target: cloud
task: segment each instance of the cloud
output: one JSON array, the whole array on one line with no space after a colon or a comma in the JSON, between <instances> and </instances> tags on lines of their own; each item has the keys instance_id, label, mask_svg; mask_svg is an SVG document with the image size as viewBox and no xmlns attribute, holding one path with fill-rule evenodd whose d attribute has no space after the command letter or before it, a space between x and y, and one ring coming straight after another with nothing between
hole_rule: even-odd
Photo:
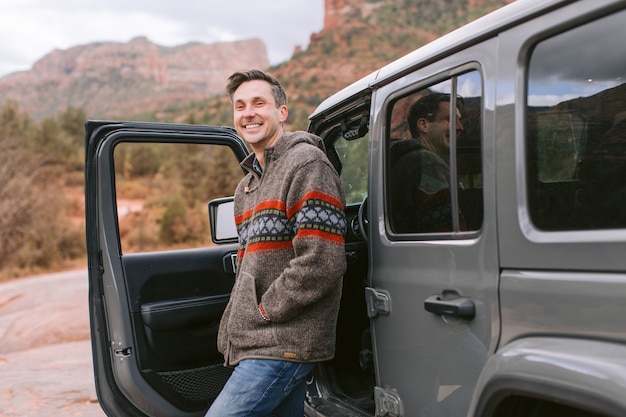
<instances>
[{"instance_id":1,"label":"cloud","mask_svg":"<svg viewBox=\"0 0 626 417\"><path fill-rule=\"evenodd\" d=\"M296 46L307 47L311 34L321 31L323 24L324 0L234 0L223 2L211 2L204 0L109 0L105 2L94 0L13 0L0 3L0 38L4 40L0 45L0 76L15 71L29 69L35 61L55 49L67 49L73 46L102 41L127 42L136 36L145 36L153 42L165 46L173 46L191 42L211 43L254 38L260 38L265 42L271 64L276 64L288 60Z\"/></svg>"}]
</instances>

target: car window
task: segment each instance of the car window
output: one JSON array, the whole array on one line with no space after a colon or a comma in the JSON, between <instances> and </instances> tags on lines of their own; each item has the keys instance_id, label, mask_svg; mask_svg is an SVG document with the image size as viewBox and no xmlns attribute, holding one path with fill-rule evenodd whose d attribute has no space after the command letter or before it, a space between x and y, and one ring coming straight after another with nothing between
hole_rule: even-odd
<instances>
[{"instance_id":1,"label":"car window","mask_svg":"<svg viewBox=\"0 0 626 417\"><path fill-rule=\"evenodd\" d=\"M386 198L389 227L393 234L450 234L479 230L482 224L483 212L481 145L482 82L478 71L469 71L455 76L427 87L413 90L392 102L388 112L386 147Z\"/></svg>"},{"instance_id":2,"label":"car window","mask_svg":"<svg viewBox=\"0 0 626 417\"><path fill-rule=\"evenodd\" d=\"M597 20L539 42L530 55L527 85L527 121L526 125L527 183L531 219L538 228L546 230L574 230L620 228L626 227L626 144L626 57L626 44L623 38L623 24L626 19L626 12L622 12Z\"/></svg>"},{"instance_id":3,"label":"car window","mask_svg":"<svg viewBox=\"0 0 626 417\"><path fill-rule=\"evenodd\" d=\"M159 250L203 247L211 244L211 239L208 220L207 205L210 200L233 195L237 184L243 175L237 159L231 150L225 146L204 144L123 142L116 145L114 152L115 176L115 190L120 238L123 253L133 253Z\"/></svg>"},{"instance_id":4,"label":"car window","mask_svg":"<svg viewBox=\"0 0 626 417\"><path fill-rule=\"evenodd\" d=\"M340 176L345 195L347 205L361 203L367 195L368 163L368 144L369 134L367 133L360 137L348 140L343 135L339 130L335 132L334 148L340 162L341 171Z\"/></svg>"}]
</instances>

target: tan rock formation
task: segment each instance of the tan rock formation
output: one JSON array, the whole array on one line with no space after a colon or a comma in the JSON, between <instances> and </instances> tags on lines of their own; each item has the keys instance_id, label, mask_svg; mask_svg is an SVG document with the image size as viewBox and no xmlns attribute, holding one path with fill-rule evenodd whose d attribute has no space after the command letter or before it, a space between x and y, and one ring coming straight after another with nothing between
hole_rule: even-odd
<instances>
[{"instance_id":1,"label":"tan rock formation","mask_svg":"<svg viewBox=\"0 0 626 417\"><path fill-rule=\"evenodd\" d=\"M165 47L154 44L144 37L138 37L126 43L103 42L77 46L69 49L52 51L34 64L31 70L11 74L0 79L0 104L9 98L17 101L23 110L36 119L54 115L70 106L84 108L89 117L116 117L149 112L169 106L206 98L222 92L228 76L235 70L268 67L269 62L265 45L260 39L211 44L190 43L174 47Z\"/></svg>"}]
</instances>

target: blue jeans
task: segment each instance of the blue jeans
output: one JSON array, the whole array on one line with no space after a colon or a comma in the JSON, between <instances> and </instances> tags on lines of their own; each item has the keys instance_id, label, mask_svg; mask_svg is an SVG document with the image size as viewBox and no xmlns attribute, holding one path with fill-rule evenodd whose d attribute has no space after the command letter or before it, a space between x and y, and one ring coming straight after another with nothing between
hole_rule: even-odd
<instances>
[{"instance_id":1,"label":"blue jeans","mask_svg":"<svg viewBox=\"0 0 626 417\"><path fill-rule=\"evenodd\" d=\"M277 360L250 359L242 361L235 367L234 371L222 390L204 417L302 417L304 413L304 401L307 375L314 369L317 363L300 363Z\"/></svg>"}]
</instances>

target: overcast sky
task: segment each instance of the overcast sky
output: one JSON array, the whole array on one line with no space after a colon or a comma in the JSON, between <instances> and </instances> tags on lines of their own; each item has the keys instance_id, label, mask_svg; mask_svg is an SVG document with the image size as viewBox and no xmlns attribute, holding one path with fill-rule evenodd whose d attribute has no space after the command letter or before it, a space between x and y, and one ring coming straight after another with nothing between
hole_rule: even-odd
<instances>
[{"instance_id":1,"label":"overcast sky","mask_svg":"<svg viewBox=\"0 0 626 417\"><path fill-rule=\"evenodd\" d=\"M324 0L0 0L0 77L16 71L28 70L40 58L55 49L66 49L79 45L101 41L127 42L137 36L145 36L154 43L164 46L174 46L194 41L208 43L255 38L260 38L265 42L271 64L277 64L290 58L295 46L306 48L311 34L321 31L323 24Z\"/></svg>"}]
</instances>

